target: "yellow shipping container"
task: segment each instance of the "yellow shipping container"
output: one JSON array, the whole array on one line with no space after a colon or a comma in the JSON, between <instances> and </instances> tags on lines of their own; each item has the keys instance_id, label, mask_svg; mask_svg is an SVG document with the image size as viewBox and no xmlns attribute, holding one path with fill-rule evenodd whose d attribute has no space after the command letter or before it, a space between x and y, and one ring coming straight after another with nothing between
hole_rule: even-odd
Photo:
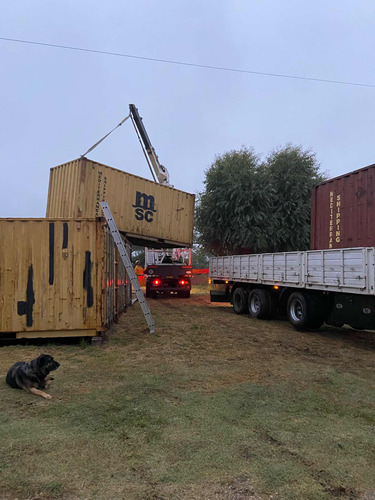
<instances>
[{"instance_id":1,"label":"yellow shipping container","mask_svg":"<svg viewBox=\"0 0 375 500\"><path fill-rule=\"evenodd\" d=\"M81 158L71 162L51 168L46 216L54 218L60 217L69 218L88 218L101 216L100 200L107 201L115 221L120 232L124 233L131 243L141 245L157 247L173 246L178 247L191 247L193 240L194 205L194 195L169 187L154 182L90 160L85 158Z\"/></svg>"},{"instance_id":2,"label":"yellow shipping container","mask_svg":"<svg viewBox=\"0 0 375 500\"><path fill-rule=\"evenodd\" d=\"M0 219L0 338L64 337L71 336L95 336L107 329L131 301L131 292L123 264L108 228L103 219L60 220L52 219Z\"/></svg>"}]
</instances>

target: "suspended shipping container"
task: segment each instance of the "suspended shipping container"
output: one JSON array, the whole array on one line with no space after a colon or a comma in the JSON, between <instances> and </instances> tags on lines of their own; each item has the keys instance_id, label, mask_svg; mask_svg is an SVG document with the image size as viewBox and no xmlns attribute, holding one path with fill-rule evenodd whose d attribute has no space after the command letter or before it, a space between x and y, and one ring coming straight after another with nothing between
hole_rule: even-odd
<instances>
[{"instance_id":1,"label":"suspended shipping container","mask_svg":"<svg viewBox=\"0 0 375 500\"><path fill-rule=\"evenodd\" d=\"M0 338L24 338L49 337L96 336L107 329L126 308L131 299L131 292L123 263L105 222L100 218L75 220L53 219L0 219ZM130 255L130 245L126 244Z\"/></svg>"},{"instance_id":2,"label":"suspended shipping container","mask_svg":"<svg viewBox=\"0 0 375 500\"><path fill-rule=\"evenodd\" d=\"M375 233L374 229L375 211L375 164L323 182L313 189L312 200L311 237L311 249L316 250L336 248L375 247Z\"/></svg>"},{"instance_id":3,"label":"suspended shipping container","mask_svg":"<svg viewBox=\"0 0 375 500\"><path fill-rule=\"evenodd\" d=\"M128 240L134 244L156 247L188 247L192 245L193 235L194 195L169 187L154 182L90 160L85 158L81 158L65 164L52 168L50 174L47 208L46 216L54 218L60 217L87 218L101 216L100 200L107 201L119 231L125 234Z\"/></svg>"}]
</instances>

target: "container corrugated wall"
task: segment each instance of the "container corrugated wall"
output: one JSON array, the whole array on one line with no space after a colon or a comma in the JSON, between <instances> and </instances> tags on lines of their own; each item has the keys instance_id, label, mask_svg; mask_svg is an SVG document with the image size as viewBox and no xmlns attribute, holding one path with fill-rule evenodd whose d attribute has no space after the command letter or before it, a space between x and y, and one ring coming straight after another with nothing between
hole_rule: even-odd
<instances>
[{"instance_id":1,"label":"container corrugated wall","mask_svg":"<svg viewBox=\"0 0 375 500\"><path fill-rule=\"evenodd\" d=\"M370 166L360 169L322 183L316 186L313 191L312 198L311 235L311 249L349 248L354 247L370 247L375 246L375 233L374 229L375 211L375 164Z\"/></svg>"},{"instance_id":2,"label":"container corrugated wall","mask_svg":"<svg viewBox=\"0 0 375 500\"><path fill-rule=\"evenodd\" d=\"M169 187L164 186L151 181L92 161L85 158L81 158L65 164L52 168L50 172L48 199L46 216L54 218L59 217L90 218L102 215L100 204L101 199L107 201L119 230L124 233L131 242L136 244L187 247L192 246L193 234L194 208L194 195Z\"/></svg>"},{"instance_id":3,"label":"container corrugated wall","mask_svg":"<svg viewBox=\"0 0 375 500\"><path fill-rule=\"evenodd\" d=\"M122 261L118 257L112 238L107 227L103 222L94 219L84 220L21 219L0 219L0 338L8 336L17 338L42 337L93 336L106 329L125 308L129 299L125 292L128 285Z\"/></svg>"}]
</instances>

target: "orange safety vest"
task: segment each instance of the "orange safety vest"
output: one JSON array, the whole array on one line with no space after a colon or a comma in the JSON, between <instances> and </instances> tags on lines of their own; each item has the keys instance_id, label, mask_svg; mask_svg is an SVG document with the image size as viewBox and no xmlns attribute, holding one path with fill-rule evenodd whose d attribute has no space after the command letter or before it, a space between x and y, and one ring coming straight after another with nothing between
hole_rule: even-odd
<instances>
[{"instance_id":1,"label":"orange safety vest","mask_svg":"<svg viewBox=\"0 0 375 500\"><path fill-rule=\"evenodd\" d=\"M135 269L135 273L137 276L140 286L144 286L145 282L144 274L144 270L141 265L136 265L134 271Z\"/></svg>"}]
</instances>

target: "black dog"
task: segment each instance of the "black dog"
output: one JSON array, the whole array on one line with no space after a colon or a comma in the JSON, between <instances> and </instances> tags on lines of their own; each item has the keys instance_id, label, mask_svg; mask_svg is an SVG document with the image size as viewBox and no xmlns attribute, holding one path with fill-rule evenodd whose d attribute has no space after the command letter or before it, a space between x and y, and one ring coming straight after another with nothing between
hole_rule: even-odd
<instances>
[{"instance_id":1,"label":"black dog","mask_svg":"<svg viewBox=\"0 0 375 500\"><path fill-rule=\"evenodd\" d=\"M14 388L24 389L26 391L33 394L38 395L46 399L51 399L52 396L39 389L43 389L48 388L49 381L54 379L51 377L47 378L48 374L58 368L60 364L47 354L42 354L37 358L28 363L26 362L17 362L10 368L7 374L6 379L7 384Z\"/></svg>"}]
</instances>

